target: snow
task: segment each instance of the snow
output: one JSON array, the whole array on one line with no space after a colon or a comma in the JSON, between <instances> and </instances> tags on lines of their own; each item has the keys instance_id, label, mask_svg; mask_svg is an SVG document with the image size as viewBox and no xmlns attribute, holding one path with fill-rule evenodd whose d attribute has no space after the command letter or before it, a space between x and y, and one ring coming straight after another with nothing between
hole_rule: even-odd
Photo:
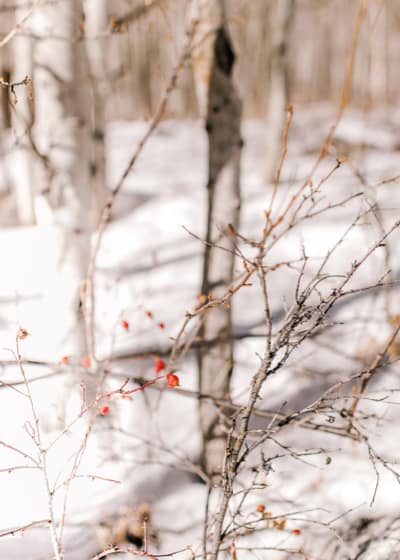
<instances>
[{"instance_id":1,"label":"snow","mask_svg":"<svg viewBox=\"0 0 400 560\"><path fill-rule=\"evenodd\" d=\"M205 216L206 140L200 121L165 121L150 140L114 208L114 219L107 228L98 262L97 284L97 349L102 357L144 353L140 358L127 357L112 364L121 377L107 382L110 389L117 388L127 374L152 377L153 358L166 350L182 324L185 312L195 307L201 273ZM109 400L110 416L98 418L80 469L81 473L120 481L80 478L71 484L66 533L66 560L87 560L98 551L95 527L96 519L149 501L160 540L159 554L191 546L200 553L206 488L193 473L201 451L196 399L183 391L149 389L126 399L114 396ZM300 450L328 450L301 458L286 454L260 476L267 485L246 499L242 518L263 525L254 510L262 502L273 515L288 517L286 531L264 530L238 542L238 549L246 544L304 550L311 555L328 541L339 524L361 516L397 515L400 487L395 477L382 467L375 499L370 506L377 478L364 444L299 427L285 428L265 448L266 455L282 452L281 444ZM32 333L21 345L24 357L46 359L54 365L26 365L29 376L39 376L55 370L61 374L32 383L33 398L40 416L45 442L51 442L64 424L80 413L79 381L87 374L79 365L82 356L72 356L73 366L55 366L68 346L57 346L64 318L44 306L46 291L56 272L48 267L55 243L47 228L13 228L0 230L0 260L4 266L0 279L0 343L2 360L10 360L19 323ZM399 216L398 180L374 188L377 183L398 174L397 112L389 122L379 112L370 116L350 110L339 127L335 138L356 146L355 152L321 188L319 206L335 204L361 191L363 195L303 222L275 244L268 256L267 265L300 258L303 245L309 260L303 280L305 284L361 208L367 210L367 200L378 199L385 228ZM384 320L384 298L369 292L340 305L333 319L347 323L333 328L317 343L309 342L264 386L262 406L269 410L296 411L311 403L334 382L360 370L355 350L378 344L390 330ZM296 190L315 160L315 152L330 124L328 107L296 113L276 202L277 207ZM262 121L244 122L243 203L241 234L255 239L259 234L272 189L261 182L264 132ZM0 473L0 490L3 506L0 511L0 532L47 517L46 497L40 473L31 469ZM394 368L387 370L369 389L376 400L363 403L363 407L376 415L362 423L382 456L397 463L399 408L397 394L389 391L399 387ZM25 424L32 417L26 397L4 386L0 391L0 439L33 454L36 450ZM328 272L341 275L380 236L380 225L370 215L354 228L329 262ZM115 122L110 125L107 137L110 187L115 183L147 124ZM263 337L252 336L237 340L232 391L233 402L243 403L263 349ZM43 560L52 557L47 528L33 528L21 534L0 539L0 558ZM256 285L241 290L234 303L235 332L262 336L265 330L259 290ZM298 269L282 266L268 275L272 316L278 325L293 302ZM66 479L84 432L84 422L79 421L61 437L48 456L51 480L62 474ZM385 269L383 248L363 268L352 284L366 286L379 279ZM196 390L196 358L190 353L178 367L182 390ZM0 447L0 468L26 464L25 460L6 448ZM316 173L314 185L335 166L335 148ZM18 367L4 365L2 381L21 380ZM290 558L290 552L270 551L268 559ZM268 419L257 419L253 429L265 429ZM398 313L395 293L388 292L393 311ZM328 528L320 525L350 512ZM129 321L129 331L120 328L121 317ZM351 397L351 386L344 386L343 399ZM400 235L394 233L391 244L394 252ZM327 290L334 280L321 282L321 291ZM397 278L398 264L393 258L393 278ZM300 537L290 533L295 528L302 528ZM189 550L176 558L191 558ZM4 161L11 167L11 153ZM59 513L61 493L55 504ZM153 320L146 316L147 309L153 313ZM258 454L253 466L260 466Z\"/></svg>"}]
</instances>

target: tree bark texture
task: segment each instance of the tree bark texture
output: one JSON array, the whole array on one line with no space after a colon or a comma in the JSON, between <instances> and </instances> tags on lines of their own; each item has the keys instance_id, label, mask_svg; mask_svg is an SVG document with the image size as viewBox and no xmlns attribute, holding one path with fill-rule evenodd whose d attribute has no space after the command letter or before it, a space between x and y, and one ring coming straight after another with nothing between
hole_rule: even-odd
<instances>
[{"instance_id":1,"label":"tree bark texture","mask_svg":"<svg viewBox=\"0 0 400 560\"><path fill-rule=\"evenodd\" d=\"M33 171L35 156L30 142L28 133L33 121L32 109L33 105L26 88L22 88L16 93L18 101L12 112L12 125L16 140L14 154L16 161L13 172L13 177L15 202L19 224L27 226L35 224L34 199L35 193ZM28 36L17 34L12 44L12 48L14 64L11 81L19 82L26 76L31 77L33 69L32 60L32 52L33 40ZM26 11L26 3L22 0L18 0L15 18L18 22ZM15 99L11 98L7 101L13 103Z\"/></svg>"},{"instance_id":2,"label":"tree bark texture","mask_svg":"<svg viewBox=\"0 0 400 560\"><path fill-rule=\"evenodd\" d=\"M80 308L82 285L87 273L91 232L98 219L98 215L89 178L89 155L90 143L87 113L87 67L83 41L76 41L82 19L81 3L77 0L61 0L56 3L46 3L34 14L35 34L39 36L34 45L34 84L35 120L33 136L38 152L35 180L37 184L36 211L37 224L48 238L49 273L46 277L44 311L47 315L42 335L48 337L48 347L60 356L69 355L80 357L86 352L86 345L82 314Z\"/></svg>"},{"instance_id":3,"label":"tree bark texture","mask_svg":"<svg viewBox=\"0 0 400 560\"><path fill-rule=\"evenodd\" d=\"M240 157L242 140L240 132L241 110L241 103L235 88L232 75L235 57L229 34L221 18L211 44L211 49L197 57L201 62L200 78L202 82L197 90L204 91L206 85L207 103L206 128L209 146L208 171L208 198L206 244L202 284L202 293L214 297L219 297L226 293L233 279L234 267L234 240L229 225L238 228L240 209ZM219 338L221 342L210 346L205 345L199 352L200 394L224 399L228 397L233 363L232 318L231 308L220 306L209 310L205 316L200 335L206 340ZM225 450L225 433L221 413L210 399L200 399L200 420L203 439L203 465L209 475L219 475ZM204 106L204 100L200 94L200 107Z\"/></svg>"},{"instance_id":4,"label":"tree bark texture","mask_svg":"<svg viewBox=\"0 0 400 560\"><path fill-rule=\"evenodd\" d=\"M108 27L108 0L86 0L84 4L85 16L85 31L87 58L89 71L90 91L88 113L91 140L90 145L90 180L97 212L100 213L106 201L107 196L106 179L105 129L106 123L106 111L107 99L111 96L107 66L107 48L109 40L106 35Z\"/></svg>"},{"instance_id":5,"label":"tree bark texture","mask_svg":"<svg viewBox=\"0 0 400 560\"><path fill-rule=\"evenodd\" d=\"M290 93L289 90L289 60L288 51L290 36L294 19L294 13L295 5L294 0L280 0L273 5L272 16L273 21L271 26L272 38L272 47L270 81L269 96L267 111L267 133L266 152L265 181L269 183L274 181L275 176L279 162L280 156L282 137L286 119L285 109L289 102Z\"/></svg>"}]
</instances>

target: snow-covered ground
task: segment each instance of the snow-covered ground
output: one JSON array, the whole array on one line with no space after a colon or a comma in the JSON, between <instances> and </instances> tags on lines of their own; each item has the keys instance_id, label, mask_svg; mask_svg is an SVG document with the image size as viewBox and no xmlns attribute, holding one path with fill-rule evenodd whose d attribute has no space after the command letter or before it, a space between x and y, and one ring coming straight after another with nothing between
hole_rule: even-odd
<instances>
[{"instance_id":1,"label":"snow-covered ground","mask_svg":"<svg viewBox=\"0 0 400 560\"><path fill-rule=\"evenodd\" d=\"M125 357L112 363L113 372L152 378L154 356L163 353L180 328L186 311L194 308L201 278L202 237L205 223L206 139L200 121L163 122L147 145L114 208L114 219L107 228L98 262L97 287L97 333L99 353ZM179 368L182 391L149 389L133 395L132 399L110 398L110 415L98 418L78 473L121 481L79 478L72 482L66 528L66 560L87 560L98 551L95 522L124 508L150 502L160 547L154 552L167 553L190 545L199 554L207 488L193 475L201 451L196 398L189 393L197 389L195 355L189 354ZM396 477L378 463L379 479L364 444L299 427L279 431L279 443L300 450L326 450L300 459L285 453L265 476L268 486L252 495L243 511L243 520L257 521L256 505L261 503L275 516L287 517L285 530L264 530L251 537L251 546L305 551L303 556L290 553L253 551L254 558L331 558L327 542L338 542L337 531L356 517L397 516L400 486ZM310 261L304 279L310 278L326 253L350 225L358 211L379 202L380 222L369 213L351 232L329 262L328 273L339 275L349 270L352 260L359 257L399 216L399 180L376 185L399 174L400 112L381 110L369 115L350 110L338 128L331 152L312 179L315 185L334 167L335 157L348 152L348 160L321 186L321 205L336 205L331 210L307 220L284 236L268 256L268 265L300 258L303 245ZM260 406L268 410L297 411L311 402L333 383L364 368L362 360L379 345L390 330L384 314L400 315L396 288L383 295L373 290L341 302L331 319L343 323L297 352L284 369L267 381ZM32 333L21 345L24 357L58 362L62 355L55 338L61 328L52 309L45 308L49 253L52 242L47 231L36 228L12 228L0 230L0 262L4 263L0 280L0 359L9 361L19 323ZM263 343L263 304L257 286L242 289L234 302L235 329L237 336L232 396L236 404L245 400L251 375L256 371ZM277 206L293 194L310 171L332 115L330 107L318 106L296 113L276 202ZM250 121L243 124L244 146L242 185L243 203L241 233L250 238L259 237L272 189L263 183L264 122ZM48 517L44 483L38 471L23 469L0 473L0 532ZM400 410L397 405L398 377L395 364L369 388L374 399L362 406L374 415L362 425L369 432L376 451L396 469ZM78 366L82 356L73 356L75 381L71 381L69 366L26 365L28 376L39 376L55 370L60 374L31 384L45 436L44 445L55 437L57 416L65 405L67 419L75 417L81 404L77 389L65 404L65 385L78 385L84 370ZM35 450L26 425L31 416L27 399L3 384L0 388L0 440L32 454ZM40 527L0 539L0 560L47 560L52 556L47 528ZM146 127L146 123L112 123L107 136L110 187L115 183ZM282 266L270 274L270 302L274 323L279 324L293 300L299 270ZM55 445L48 457L51 476L65 476L81 443L82 427L78 421ZM372 256L354 280L353 286L371 285L386 271L384 249ZM25 459L4 446L0 447L0 469L26 464ZM400 234L394 233L390 241L392 280L398 280L399 268L395 256ZM21 380L18 367L4 364L1 381ZM271 441L264 450L272 456L283 448ZM120 319L129 321L129 332L120 327ZM343 206L337 203L362 192ZM182 552L177 558L191 558L191 552ZM378 558L396 558L387 552ZM291 532L300 527L300 536Z\"/></svg>"}]
</instances>

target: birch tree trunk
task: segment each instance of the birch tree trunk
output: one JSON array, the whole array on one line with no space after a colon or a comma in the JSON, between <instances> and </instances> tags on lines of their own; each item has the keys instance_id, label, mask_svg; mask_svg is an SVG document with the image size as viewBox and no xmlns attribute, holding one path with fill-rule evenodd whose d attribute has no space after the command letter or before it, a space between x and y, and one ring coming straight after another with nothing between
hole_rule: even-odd
<instances>
[{"instance_id":1,"label":"birch tree trunk","mask_svg":"<svg viewBox=\"0 0 400 560\"><path fill-rule=\"evenodd\" d=\"M14 192L18 220L21 225L31 225L35 224L34 199L34 178L33 174L34 156L28 134L28 130L32 125L32 103L25 88L18 91L18 101L12 112L12 125L16 141L14 153L15 163L13 172ZM28 36L17 34L13 40L12 47L14 64L13 69L12 82L19 82L26 76L31 77L33 72L32 57L32 39ZM26 11L26 0L17 0L16 21L20 21ZM25 31L29 31L29 26Z\"/></svg>"},{"instance_id":2,"label":"birch tree trunk","mask_svg":"<svg viewBox=\"0 0 400 560\"><path fill-rule=\"evenodd\" d=\"M92 189L95 196L95 201L99 214L106 201L107 192L106 183L105 141L106 109L107 98L111 95L111 90L108 84L107 61L108 0L85 0L84 4L85 16L85 34L90 83L90 103L89 110L91 143L90 144L90 170Z\"/></svg>"},{"instance_id":3,"label":"birch tree trunk","mask_svg":"<svg viewBox=\"0 0 400 560\"><path fill-rule=\"evenodd\" d=\"M34 139L42 157L37 179L40 189L36 202L36 215L38 225L48 246L49 271L44 280L46 295L43 312L48 314L42 336L47 337L47 350L55 352L58 357L71 354L81 358L86 351L85 333L80 308L82 283L87 273L89 253L90 235L98 217L89 181L89 129L86 117L87 86L84 77L84 55L82 42L76 41L83 16L79 0L60 0L56 3L44 3L35 14L36 33L39 37L35 45L34 60L35 114Z\"/></svg>"},{"instance_id":4,"label":"birch tree trunk","mask_svg":"<svg viewBox=\"0 0 400 560\"><path fill-rule=\"evenodd\" d=\"M267 183L273 182L275 177L280 157L281 145L282 136L286 120L285 109L289 101L289 69L288 46L294 18L294 13L295 5L294 0L280 0L275 2L272 11L272 24L270 27L272 34L272 45L269 100L267 110L267 131L265 177Z\"/></svg>"},{"instance_id":5,"label":"birch tree trunk","mask_svg":"<svg viewBox=\"0 0 400 560\"><path fill-rule=\"evenodd\" d=\"M205 114L209 148L207 189L208 193L207 226L202 285L202 293L214 297L219 297L225 294L233 279L234 267L234 239L230 233L229 225L238 228L240 208L240 157L242 140L240 134L241 104L233 82L232 73L235 58L228 31L224 22L223 2L199 1L195 3L200 24L198 28L199 48L194 52L193 65L197 93L201 112ZM199 352L200 394L220 399L229 398L230 381L233 365L232 319L230 307L215 307L205 315L201 333L205 343ZM215 477L220 473L226 442L224 428L219 411L211 399L200 398L200 420L203 439L203 466L210 476Z\"/></svg>"}]
</instances>

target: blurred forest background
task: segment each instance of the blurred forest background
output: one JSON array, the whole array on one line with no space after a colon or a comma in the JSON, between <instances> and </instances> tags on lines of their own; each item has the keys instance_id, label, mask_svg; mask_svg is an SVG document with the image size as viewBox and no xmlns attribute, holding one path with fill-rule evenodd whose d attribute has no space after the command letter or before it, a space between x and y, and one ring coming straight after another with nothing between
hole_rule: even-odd
<instances>
[{"instance_id":1,"label":"blurred forest background","mask_svg":"<svg viewBox=\"0 0 400 560\"><path fill-rule=\"evenodd\" d=\"M39 187L28 186L29 166L39 167L38 156L45 156L50 162L49 130L59 130L63 111L86 122L92 129L92 166L96 167L97 206L102 204L106 179L103 142L108 123L118 120L147 120L154 114L181 50L191 13L191 2L187 0L90 0L69 3L44 1L4 0L0 4L0 75L4 84L0 89L0 125L3 155L15 150L22 165L17 173L3 166L0 188L7 208L0 217L1 225L31 224L37 222L33 203ZM265 118L266 122L264 180L272 183L279 158L286 105L293 104L296 109L318 103L330 108L339 105L348 56L352 48L353 27L358 9L357 0L228 0L224 3L226 24L231 36L235 53L234 82L243 107L243 118ZM361 111L396 103L400 90L400 73L396 71L400 46L400 4L395 0L370 0L357 42L349 103ZM193 64L185 64L179 75L179 85L170 94L163 118L181 119L205 116L199 108ZM20 88L7 87L5 83L19 83L26 75L31 79L34 91L30 94ZM58 100L49 101L48 75L53 79L53 93L59 86ZM46 124L49 104L59 116ZM65 75L57 83L57 64ZM42 174L39 184L50 183ZM56 11L50 15L52 4Z\"/></svg>"},{"instance_id":2,"label":"blurred forest background","mask_svg":"<svg viewBox=\"0 0 400 560\"><path fill-rule=\"evenodd\" d=\"M188 17L189 0L108 0L109 29L104 31L108 92L107 119L136 119L148 116L154 111L178 54ZM334 102L338 100L343 82L344 62L350 47L353 25L359 2L354 0L297 0L294 7L292 27L288 43L289 86L291 103L304 104L325 101ZM400 74L397 70L400 45L400 4L395 0L376 0L370 3L366 21L361 32L353 81L352 102L363 109L369 109L372 105L397 102L400 91ZM235 72L244 107L244 117L261 117L265 115L270 84L272 39L278 0L228 0L226 4L229 25L238 59ZM174 92L167 116L177 118L193 117L198 114L191 69L187 68L178 90ZM0 33L3 38L14 25L16 3L12 0L2 0L0 7ZM5 79L14 73L13 45L11 41L0 52L1 74ZM2 90L1 127L9 127L11 122L7 90ZM84 40L83 16L76 24L76 41ZM19 34L35 42L35 35L23 32ZM30 3L22 0L21 5L29 8Z\"/></svg>"}]
</instances>

